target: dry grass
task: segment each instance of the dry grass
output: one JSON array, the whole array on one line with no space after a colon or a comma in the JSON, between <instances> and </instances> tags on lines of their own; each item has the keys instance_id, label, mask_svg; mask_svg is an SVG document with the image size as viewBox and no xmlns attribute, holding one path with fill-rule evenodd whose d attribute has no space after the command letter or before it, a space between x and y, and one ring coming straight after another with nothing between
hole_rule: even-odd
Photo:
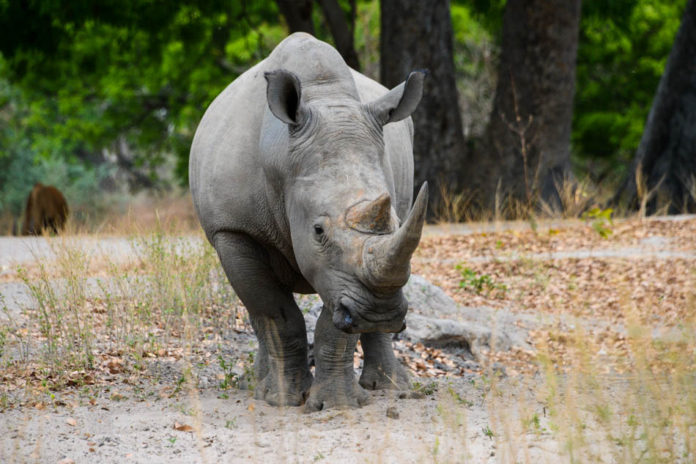
<instances>
[{"instance_id":1,"label":"dry grass","mask_svg":"<svg viewBox=\"0 0 696 464\"><path fill-rule=\"evenodd\" d=\"M472 205L473 195L469 194L465 192L456 194L450 191L444 183L440 183L440 193L441 201L438 206L439 210L434 212L435 222L444 224L465 222L473 219L470 215Z\"/></svg>"},{"instance_id":2,"label":"dry grass","mask_svg":"<svg viewBox=\"0 0 696 464\"><path fill-rule=\"evenodd\" d=\"M441 185L439 194L441 200L432 214L432 222L442 224L477 221L484 222L497 222L515 220L534 221L556 219L566 219L581 218L584 213L594 208L607 208L617 187L613 183L598 185L592 182L588 177L576 178L568 176L555 182L558 205L548 203L541 199L536 184L528 188L528 198L521 198L505 192L505 186L498 183L493 204L486 206L479 205L477 192L468 190L456 193ZM644 208L637 212L625 210L621 208L613 212L615 217L626 218L634 216L645 217ZM654 188L644 199L646 204L654 195Z\"/></svg>"},{"instance_id":3,"label":"dry grass","mask_svg":"<svg viewBox=\"0 0 696 464\"><path fill-rule=\"evenodd\" d=\"M26 317L11 316L5 330L7 345L3 362L4 394L24 385L57 387L75 384L76 378L87 377L92 384L103 375L123 372L144 373L147 358L181 357L219 343L226 330L246 329L239 303L227 282L214 251L201 240L193 241L165 235L161 228L151 233L133 237L130 242L136 257L131 260L113 260L110 256L84 251L79 235L52 238L48 241L56 258L53 262L38 259L30 271L19 267L17 275L28 289L37 309L26 311ZM22 350L11 349L13 340L18 342Z\"/></svg>"},{"instance_id":4,"label":"dry grass","mask_svg":"<svg viewBox=\"0 0 696 464\"><path fill-rule=\"evenodd\" d=\"M0 235L16 235L19 231L19 225L16 218L6 210L0 214Z\"/></svg>"},{"instance_id":5,"label":"dry grass","mask_svg":"<svg viewBox=\"0 0 696 464\"><path fill-rule=\"evenodd\" d=\"M670 240L659 248L688 253L695 252L696 221L669 222L652 220L610 223L611 233L603 237L591 223L579 221L567 229L535 228L469 235L424 238L412 268L443 287L458 302L603 321L595 330L580 324L549 327L532 333L537 353L491 353L483 373L475 380L485 392L485 408L490 422L480 434L496 443L498 462L533 462L529 449L556 442L558 461L585 463L687 463L696 461L696 276L693 258L643 259L639 261L619 258L544 258L553 253L589 249L597 251L637 245L665 236ZM174 359L184 364L180 379L170 384L166 394L184 393L196 430L200 430L199 387L196 382L197 365L220 363L224 375L218 387L221 391L243 382L233 364L239 361L249 370L249 360L229 360L221 347L225 330L249 331L240 306L228 286L212 249L169 235L155 214L151 231L132 236L137 259L125 262L86 253L75 236L51 238L56 263L44 263L18 274L32 293L38 309L0 325L0 407L39 406L56 390L111 384L116 377L132 383L153 375L153 362ZM426 456L434 462L457 462L467 451L465 422L472 406L454 390L439 383L437 422L443 432L434 445L427 443ZM500 379L492 362L506 363L509 377ZM456 263L469 269L467 285L462 286L463 276ZM657 325L668 330L666 336L654 336ZM111 396L117 402L119 393L114 389Z\"/></svg>"},{"instance_id":6,"label":"dry grass","mask_svg":"<svg viewBox=\"0 0 696 464\"><path fill-rule=\"evenodd\" d=\"M128 203L124 209L108 213L100 219L95 228L87 232L115 235L138 235L159 230L169 234L182 234L200 232L200 226L193 205L190 193L184 191L176 195L172 195L159 198L147 195L138 196Z\"/></svg>"},{"instance_id":7,"label":"dry grass","mask_svg":"<svg viewBox=\"0 0 696 464\"><path fill-rule=\"evenodd\" d=\"M696 455L696 261L693 255L696 250L696 220L679 221L633 220L610 225L612 233L603 237L589 222L561 229L530 229L456 236L432 236L424 238L414 260L413 271L425 275L446 290L458 303L512 309L524 312L562 316L575 324L564 323L531 332L537 355L524 352L490 353L489 363L502 362L509 366L508 373L527 372L506 382L499 381L491 369L488 373L491 390L487 397L492 429L501 462L532 462L526 452L537 440L552 437L562 445L559 451L569 462L694 462ZM663 258L553 258L554 254L586 250L598 252L626 247L637 247L647 242L657 244L659 251L672 253Z\"/></svg>"},{"instance_id":8,"label":"dry grass","mask_svg":"<svg viewBox=\"0 0 696 464\"><path fill-rule=\"evenodd\" d=\"M176 233L180 234L197 232L200 228L194 209L190 193L186 190L176 192L171 192L165 196L149 193L144 193L133 196L125 197L115 196L110 200L108 196L99 201L110 205L94 210L72 210L64 235L92 234L131 236L161 230L172 234ZM14 217L7 211L0 213L0 235L15 235L21 231L22 218Z\"/></svg>"}]
</instances>

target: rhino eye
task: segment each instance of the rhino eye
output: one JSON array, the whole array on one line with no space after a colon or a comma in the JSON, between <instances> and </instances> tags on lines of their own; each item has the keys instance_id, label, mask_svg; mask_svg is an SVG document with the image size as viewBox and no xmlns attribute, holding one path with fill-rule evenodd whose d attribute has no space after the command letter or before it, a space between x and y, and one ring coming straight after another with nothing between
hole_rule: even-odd
<instances>
[{"instance_id":1,"label":"rhino eye","mask_svg":"<svg viewBox=\"0 0 696 464\"><path fill-rule=\"evenodd\" d=\"M317 236L323 235L324 233L324 229L319 225L314 225L314 231Z\"/></svg>"}]
</instances>

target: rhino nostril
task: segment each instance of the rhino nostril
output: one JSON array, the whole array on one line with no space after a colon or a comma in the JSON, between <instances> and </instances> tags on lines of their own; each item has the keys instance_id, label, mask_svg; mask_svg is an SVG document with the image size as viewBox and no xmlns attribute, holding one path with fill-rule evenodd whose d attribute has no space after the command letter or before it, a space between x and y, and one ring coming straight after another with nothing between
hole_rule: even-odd
<instances>
[{"instance_id":1,"label":"rhino nostril","mask_svg":"<svg viewBox=\"0 0 696 464\"><path fill-rule=\"evenodd\" d=\"M353 319L348 309L342 304L340 304L333 314L332 320L336 328L340 330L346 330L350 328L353 323Z\"/></svg>"}]
</instances>

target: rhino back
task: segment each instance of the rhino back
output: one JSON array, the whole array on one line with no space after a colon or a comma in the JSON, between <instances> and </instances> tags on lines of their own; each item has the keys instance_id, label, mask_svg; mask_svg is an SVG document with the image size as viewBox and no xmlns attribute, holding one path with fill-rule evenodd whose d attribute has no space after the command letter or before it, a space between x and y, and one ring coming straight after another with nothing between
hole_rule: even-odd
<instances>
[{"instance_id":1,"label":"rhino back","mask_svg":"<svg viewBox=\"0 0 696 464\"><path fill-rule=\"evenodd\" d=\"M267 62L274 69L285 69L294 73L299 77L302 84L302 100L308 103L317 100L324 99L339 100L343 98L356 99L358 95L351 71L341 56L332 46L315 38L308 34L299 32L291 35L280 43L268 57Z\"/></svg>"},{"instance_id":2,"label":"rhino back","mask_svg":"<svg viewBox=\"0 0 696 464\"><path fill-rule=\"evenodd\" d=\"M283 207L282 189L279 179L269 179L269 172L278 171L277 167L283 165L287 143L287 128L271 115L267 105L264 72L279 69L286 69L298 75L302 84L302 97L305 102L327 98L335 99L350 98L368 102L385 94L387 89L365 76L349 68L335 49L305 33L295 33L281 42L268 57L238 77L209 106L199 125L192 144L189 173L191 190L199 220L209 239L219 230L243 232L267 244L278 248L286 255L292 252ZM413 178L412 141L413 132L411 120L386 125L384 129L386 155L388 159L386 177L396 193L395 209L402 220L407 214L412 200Z\"/></svg>"}]
</instances>

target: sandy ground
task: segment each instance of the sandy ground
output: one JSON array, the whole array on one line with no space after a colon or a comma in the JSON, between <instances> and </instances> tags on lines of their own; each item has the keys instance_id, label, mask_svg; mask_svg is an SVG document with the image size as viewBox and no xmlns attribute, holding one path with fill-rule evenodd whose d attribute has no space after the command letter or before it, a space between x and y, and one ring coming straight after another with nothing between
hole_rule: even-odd
<instances>
[{"instance_id":1,"label":"sandy ground","mask_svg":"<svg viewBox=\"0 0 696 464\"><path fill-rule=\"evenodd\" d=\"M513 377L503 377L493 390L485 375L471 374L435 380L436 391L419 399L399 398L398 392L372 393L372 403L358 410L331 410L303 415L301 408L275 408L254 400L247 390L221 390L214 379L189 391L185 386L176 394L161 394L162 385L176 381L171 375L159 383L129 385L125 378L111 388L66 389L56 393L49 403L26 403L0 413L0 462L74 463L127 463L308 462L420 463L425 462L479 463L508 462L558 463L571 461L549 430L548 420L535 388L538 379L528 378L526 384ZM43 238L0 238L0 275L12 272L14 267L50 257L50 247ZM115 255L132 253L129 240L121 238L84 238L84 247ZM21 283L9 281L0 284L0 294L17 309L26 303ZM479 233L487 229L483 226L429 227L426 235ZM536 429L506 434L503 430L510 424L519 424L531 413L540 419ZM625 248L614 247L611 253L632 256L647 253L640 247ZM606 253L601 250L577 250L563 257L595 253ZM672 251L661 257L660 247L647 244L658 257L670 258Z\"/></svg>"},{"instance_id":2,"label":"sandy ground","mask_svg":"<svg viewBox=\"0 0 696 464\"><path fill-rule=\"evenodd\" d=\"M422 399L398 399L394 393L373 393L372 403L358 410L330 410L304 415L300 408L277 409L252 399L248 391L234 391L224 400L212 389L168 399L126 399L117 402L100 398L92 405L74 395L65 395L66 406L39 410L32 408L15 409L3 414L0 429L0 460L4 462L28 462L57 463L66 458L78 463L137 463L297 462L351 462L384 463L460 462L486 463L491 462L565 462L558 454L559 448L548 432L522 434L516 443L503 443L496 437L487 436L485 431L492 426L485 398L485 388L466 378L439 381L439 391ZM468 406L459 405L451 390L466 399ZM387 408L397 411L398 419L387 417Z\"/></svg>"},{"instance_id":3,"label":"sandy ground","mask_svg":"<svg viewBox=\"0 0 696 464\"><path fill-rule=\"evenodd\" d=\"M558 462L558 447L549 433L530 433L522 447L512 447L487 433L493 426L488 408L500 409L500 402L491 407L486 400L490 388L483 383L479 374L437 380L419 379L437 390L421 399L398 398L398 392L372 392L372 403L358 410L331 410L305 415L300 408L278 409L253 399L251 392L244 390L220 390L214 371L207 379L198 377L198 388L172 395L171 391L185 366L173 362L161 378L129 383L125 376L117 378L111 387L60 390L50 401L32 402L0 412L0 462L77 463L112 463L135 462L149 463L264 462L364 462L387 463L456 462L502 462L517 461ZM22 309L32 304L24 285L11 275L18 265L30 267L40 260L52 260L51 246L44 238L0 237L0 267L9 278L0 284L0 294L15 318L22 318ZM123 238L86 238L80 239L82 248L86 252L125 256L134 254L131 241ZM233 345L248 345L248 339L238 338L226 341Z\"/></svg>"}]
</instances>

